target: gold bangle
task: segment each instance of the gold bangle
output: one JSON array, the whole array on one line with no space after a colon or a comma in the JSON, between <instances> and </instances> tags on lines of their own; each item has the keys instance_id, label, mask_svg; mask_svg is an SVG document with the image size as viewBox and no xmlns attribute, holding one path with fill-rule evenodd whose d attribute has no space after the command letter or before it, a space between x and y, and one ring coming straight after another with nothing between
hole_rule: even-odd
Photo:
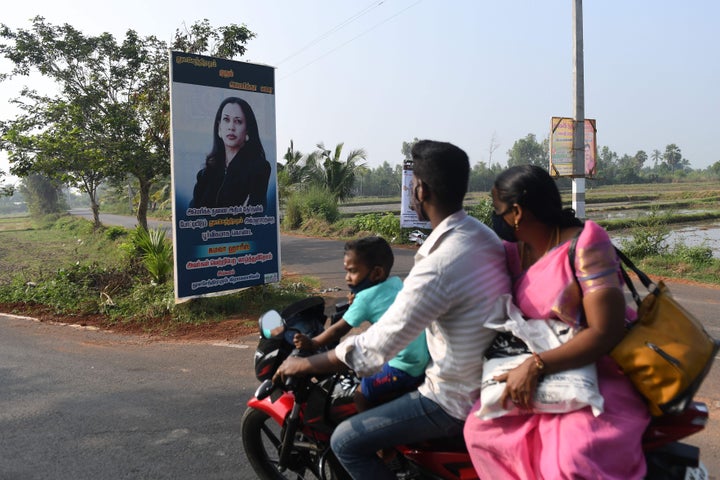
<instances>
[{"instance_id":1,"label":"gold bangle","mask_svg":"<svg viewBox=\"0 0 720 480\"><path fill-rule=\"evenodd\" d=\"M534 352L532 352L533 357L538 371L543 371L545 367L545 363L544 362L538 353Z\"/></svg>"}]
</instances>

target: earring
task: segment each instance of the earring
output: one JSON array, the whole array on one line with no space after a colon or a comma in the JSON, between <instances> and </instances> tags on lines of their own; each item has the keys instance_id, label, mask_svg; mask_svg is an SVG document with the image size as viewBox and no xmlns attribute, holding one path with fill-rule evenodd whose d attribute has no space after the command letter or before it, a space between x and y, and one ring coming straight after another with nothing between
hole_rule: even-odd
<instances>
[{"instance_id":1,"label":"earring","mask_svg":"<svg viewBox=\"0 0 720 480\"><path fill-rule=\"evenodd\" d=\"M516 221L515 220L514 227L515 231L519 230L519 223Z\"/></svg>"},{"instance_id":2,"label":"earring","mask_svg":"<svg viewBox=\"0 0 720 480\"><path fill-rule=\"evenodd\" d=\"M250 138L248 134L246 134L245 140L246 142L249 141Z\"/></svg>"}]
</instances>

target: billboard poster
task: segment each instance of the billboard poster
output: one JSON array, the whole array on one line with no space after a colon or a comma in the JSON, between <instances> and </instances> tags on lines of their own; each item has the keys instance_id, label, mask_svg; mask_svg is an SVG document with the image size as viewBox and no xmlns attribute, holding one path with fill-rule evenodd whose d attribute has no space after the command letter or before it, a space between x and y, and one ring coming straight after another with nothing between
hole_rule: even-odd
<instances>
[{"instance_id":1,"label":"billboard poster","mask_svg":"<svg viewBox=\"0 0 720 480\"><path fill-rule=\"evenodd\" d=\"M429 221L422 221L418 220L417 215L410 207L412 203L412 188L413 166L412 160L406 160L403 164L402 178L401 199L400 226L403 228L414 228L431 229L431 225Z\"/></svg>"},{"instance_id":2,"label":"billboard poster","mask_svg":"<svg viewBox=\"0 0 720 480\"><path fill-rule=\"evenodd\" d=\"M597 173L597 153L596 130L595 120L585 120L585 127L584 141L585 153L585 177L595 177Z\"/></svg>"},{"instance_id":3,"label":"billboard poster","mask_svg":"<svg viewBox=\"0 0 720 480\"><path fill-rule=\"evenodd\" d=\"M575 175L573 171L573 137L575 121L571 118L557 117L553 117L551 121L550 152L550 173L554 176L581 176L580 174ZM586 119L584 123L584 140L585 154L584 171L582 175L586 177L593 177L597 174L596 167L597 150L596 133L596 121L592 119Z\"/></svg>"},{"instance_id":4,"label":"billboard poster","mask_svg":"<svg viewBox=\"0 0 720 480\"><path fill-rule=\"evenodd\" d=\"M280 281L280 264L277 183L274 71L272 67L179 52L170 52L171 165L173 212L173 238L175 261L175 296L177 301L198 297L225 294L250 286Z\"/></svg>"}]
</instances>

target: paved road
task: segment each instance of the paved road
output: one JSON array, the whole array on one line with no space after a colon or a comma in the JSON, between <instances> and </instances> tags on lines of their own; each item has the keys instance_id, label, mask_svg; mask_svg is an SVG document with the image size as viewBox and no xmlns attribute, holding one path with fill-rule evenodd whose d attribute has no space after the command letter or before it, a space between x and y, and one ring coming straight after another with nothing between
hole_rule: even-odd
<instances>
[{"instance_id":1,"label":"paved road","mask_svg":"<svg viewBox=\"0 0 720 480\"><path fill-rule=\"evenodd\" d=\"M257 386L251 366L256 339L249 336L231 345L149 342L145 339L42 323L0 314L0 480L163 479L247 479L255 478L242 452L240 437L240 420L246 401Z\"/></svg>"},{"instance_id":2,"label":"paved road","mask_svg":"<svg viewBox=\"0 0 720 480\"><path fill-rule=\"evenodd\" d=\"M249 336L224 345L164 343L69 327L50 325L0 314L0 479L92 479L101 478L204 479L253 478L241 450L238 423L246 402L256 385L251 366L256 337ZM282 264L287 271L317 276L325 288L344 288L341 269L342 242L289 236L281 236ZM716 364L697 397L710 406L711 420L706 430L688 441L702 448L702 458L712 473L720 474L720 378ZM714 335L720 338L720 322L717 313L720 302L720 289L671 282L670 287L681 303L703 320ZM396 249L395 273L404 277L412 266L413 249ZM105 224L114 223L103 215Z\"/></svg>"}]
</instances>

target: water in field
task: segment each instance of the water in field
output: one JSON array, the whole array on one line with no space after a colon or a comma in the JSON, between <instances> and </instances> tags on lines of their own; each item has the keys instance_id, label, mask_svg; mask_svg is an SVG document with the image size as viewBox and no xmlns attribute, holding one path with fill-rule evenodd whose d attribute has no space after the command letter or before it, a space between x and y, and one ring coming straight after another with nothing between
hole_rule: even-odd
<instances>
[{"instance_id":1,"label":"water in field","mask_svg":"<svg viewBox=\"0 0 720 480\"><path fill-rule=\"evenodd\" d=\"M720 221L709 221L708 225L697 224L686 226L670 226L672 230L667 240L668 246L672 247L679 242L691 247L700 246L707 246L712 248L714 258L720 258ZM650 208L617 210L597 208L599 209L588 208L586 212L588 218L593 220L635 218L650 214ZM362 214L376 212L394 211L399 209L399 205L395 203L380 205L361 205L340 207L343 212ZM672 213L681 214L699 213L704 211L697 209L675 209ZM615 244L620 246L622 240L626 235L614 235L610 232Z\"/></svg>"},{"instance_id":2,"label":"water in field","mask_svg":"<svg viewBox=\"0 0 720 480\"><path fill-rule=\"evenodd\" d=\"M714 258L720 258L720 222L712 222L706 225L678 226L671 231L667 239L667 244L672 248L675 244L680 243L690 247L702 246L706 246L712 249ZM615 244L620 246L622 241L626 236L624 235L613 235L611 231L611 236Z\"/></svg>"}]
</instances>

